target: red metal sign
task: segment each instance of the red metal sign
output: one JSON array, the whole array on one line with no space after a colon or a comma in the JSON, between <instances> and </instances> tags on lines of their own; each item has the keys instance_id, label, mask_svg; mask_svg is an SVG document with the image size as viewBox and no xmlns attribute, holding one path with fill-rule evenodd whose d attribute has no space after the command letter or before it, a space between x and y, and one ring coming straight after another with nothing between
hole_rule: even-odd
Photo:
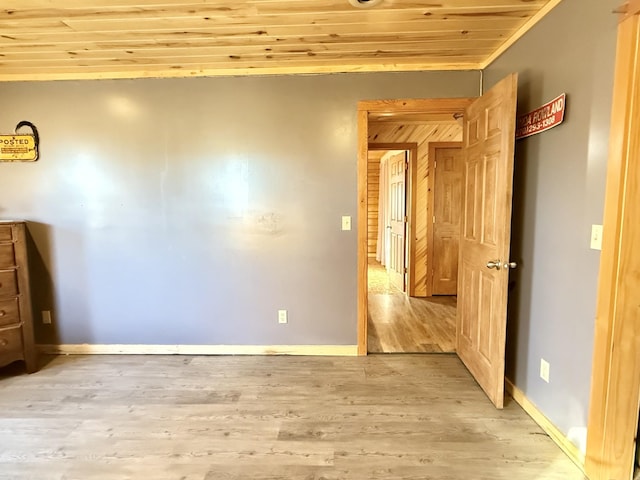
<instances>
[{"instance_id":1,"label":"red metal sign","mask_svg":"<svg viewBox=\"0 0 640 480\"><path fill-rule=\"evenodd\" d=\"M520 139L546 131L562 123L564 119L566 100L566 95L564 93L555 99L539 108L525 115L518 116L516 126L516 139Z\"/></svg>"}]
</instances>

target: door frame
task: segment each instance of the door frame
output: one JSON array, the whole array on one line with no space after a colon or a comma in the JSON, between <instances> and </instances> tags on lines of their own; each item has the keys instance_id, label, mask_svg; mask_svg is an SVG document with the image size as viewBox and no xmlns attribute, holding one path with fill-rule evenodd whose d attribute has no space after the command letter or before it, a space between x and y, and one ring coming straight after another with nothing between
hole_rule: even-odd
<instances>
[{"instance_id":1,"label":"door frame","mask_svg":"<svg viewBox=\"0 0 640 480\"><path fill-rule=\"evenodd\" d=\"M426 113L457 114L464 113L465 108L476 98L445 98L443 99L412 99L390 100L371 100L358 102L357 118L358 132L357 189L358 214L357 229L357 327L358 355L367 355L368 285L367 287L368 252L367 248L368 242L367 227L368 200L367 196L368 184L368 150L369 144L368 133L369 113L384 113L388 115L414 113Z\"/></svg>"},{"instance_id":2,"label":"door frame","mask_svg":"<svg viewBox=\"0 0 640 480\"><path fill-rule=\"evenodd\" d=\"M405 235L406 235L406 248L409 255L405 254L405 266L407 269L407 276L405 292L408 296L413 296L415 292L415 272L414 268L415 254L415 239L413 233L415 228L416 210L417 167L417 161L418 145L416 142L410 143L377 143L373 142L368 144L368 151L373 150L402 150L409 151L409 159L405 182L407 186L405 198L405 213L408 218Z\"/></svg>"},{"instance_id":3,"label":"door frame","mask_svg":"<svg viewBox=\"0 0 640 480\"><path fill-rule=\"evenodd\" d=\"M640 1L629 3L630 12L623 17L618 29L615 75L603 224L603 237L596 312L591 390L585 470L590 480L630 479L633 474L634 440L638 425L640 394L640 314L637 300L640 296L640 254L634 246L640 237L640 225L637 220L640 216L640 169L637 159L640 152L640 123L636 113L640 107L640 73L636 67L640 57Z\"/></svg>"},{"instance_id":4,"label":"door frame","mask_svg":"<svg viewBox=\"0 0 640 480\"><path fill-rule=\"evenodd\" d=\"M429 142L428 168L428 172L433 172L433 175L429 175L428 180L428 205L435 205L435 150L439 148L463 148L463 142ZM432 269L433 261L434 229L434 225L433 221L429 222L427 218L427 268L426 291L426 296L429 297L433 296L433 275L428 272L433 273Z\"/></svg>"}]
</instances>

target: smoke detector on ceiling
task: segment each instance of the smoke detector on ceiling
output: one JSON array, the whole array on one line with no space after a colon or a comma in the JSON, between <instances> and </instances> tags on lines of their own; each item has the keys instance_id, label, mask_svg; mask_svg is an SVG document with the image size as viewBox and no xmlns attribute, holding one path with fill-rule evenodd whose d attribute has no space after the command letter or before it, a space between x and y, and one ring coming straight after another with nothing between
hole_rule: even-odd
<instances>
[{"instance_id":1,"label":"smoke detector on ceiling","mask_svg":"<svg viewBox=\"0 0 640 480\"><path fill-rule=\"evenodd\" d=\"M353 6L357 8L370 8L375 6L381 4L383 0L349 0L349 3Z\"/></svg>"}]
</instances>

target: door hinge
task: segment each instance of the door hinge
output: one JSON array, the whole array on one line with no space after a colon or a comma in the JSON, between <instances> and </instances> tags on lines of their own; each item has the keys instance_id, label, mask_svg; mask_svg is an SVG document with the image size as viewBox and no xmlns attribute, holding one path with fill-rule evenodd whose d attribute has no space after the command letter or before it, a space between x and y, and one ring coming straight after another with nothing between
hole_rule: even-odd
<instances>
[{"instance_id":1,"label":"door hinge","mask_svg":"<svg viewBox=\"0 0 640 480\"><path fill-rule=\"evenodd\" d=\"M408 222L408 218L405 214L404 218L404 222L407 223Z\"/></svg>"},{"instance_id":2,"label":"door hinge","mask_svg":"<svg viewBox=\"0 0 640 480\"><path fill-rule=\"evenodd\" d=\"M408 272L408 270L406 266L404 269L404 273L407 274Z\"/></svg>"},{"instance_id":3,"label":"door hinge","mask_svg":"<svg viewBox=\"0 0 640 480\"><path fill-rule=\"evenodd\" d=\"M437 161L434 160L434 171L437 167Z\"/></svg>"},{"instance_id":4,"label":"door hinge","mask_svg":"<svg viewBox=\"0 0 640 480\"><path fill-rule=\"evenodd\" d=\"M436 219L435 214L432 218L432 223L434 224L436 223Z\"/></svg>"}]
</instances>

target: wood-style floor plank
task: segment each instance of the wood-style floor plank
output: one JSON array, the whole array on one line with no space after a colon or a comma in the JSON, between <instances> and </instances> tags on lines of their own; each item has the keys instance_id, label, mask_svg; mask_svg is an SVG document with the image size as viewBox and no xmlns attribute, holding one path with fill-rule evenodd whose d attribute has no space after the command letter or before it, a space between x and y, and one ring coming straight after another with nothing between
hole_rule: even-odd
<instances>
[{"instance_id":1,"label":"wood-style floor plank","mask_svg":"<svg viewBox=\"0 0 640 480\"><path fill-rule=\"evenodd\" d=\"M26 375L16 365L0 370L0 479L77 480L101 479L272 480L296 479L315 480L468 479L583 480L579 471L515 402L508 402L504 411L495 410L455 355L370 356L366 357L194 357L165 356L53 356L36 374Z\"/></svg>"},{"instance_id":2,"label":"wood-style floor plank","mask_svg":"<svg viewBox=\"0 0 640 480\"><path fill-rule=\"evenodd\" d=\"M368 351L372 353L450 353L455 351L456 307L456 296L437 296L426 298L407 297L404 293L392 287L384 269L379 263L370 260L368 270L369 274L368 315Z\"/></svg>"}]
</instances>

